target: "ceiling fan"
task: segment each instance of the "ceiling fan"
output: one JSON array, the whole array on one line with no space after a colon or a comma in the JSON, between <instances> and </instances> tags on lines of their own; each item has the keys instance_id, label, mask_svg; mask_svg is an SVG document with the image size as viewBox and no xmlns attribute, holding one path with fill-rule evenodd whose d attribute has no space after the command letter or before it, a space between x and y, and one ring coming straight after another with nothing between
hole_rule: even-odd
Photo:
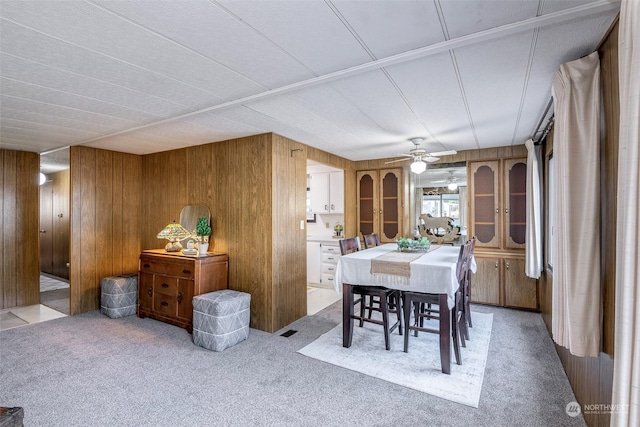
<instances>
[{"instance_id":1,"label":"ceiling fan","mask_svg":"<svg viewBox=\"0 0 640 427\"><path fill-rule=\"evenodd\" d=\"M433 181L430 183L434 184L438 184L440 183L447 184L447 188L452 191L455 191L458 187L458 186L457 182L459 178L454 175L456 171L450 170L449 172L449 176L442 180Z\"/></svg>"},{"instance_id":2,"label":"ceiling fan","mask_svg":"<svg viewBox=\"0 0 640 427\"><path fill-rule=\"evenodd\" d=\"M391 161L385 162L385 164L400 162L412 159L411 170L418 175L426 170L426 162L434 162L440 159L436 156L453 155L457 153L455 150L451 150L431 153L427 153L424 148L420 148L420 144L424 141L424 138L417 137L409 140L416 146L407 154L401 154L407 158L393 160Z\"/></svg>"}]
</instances>

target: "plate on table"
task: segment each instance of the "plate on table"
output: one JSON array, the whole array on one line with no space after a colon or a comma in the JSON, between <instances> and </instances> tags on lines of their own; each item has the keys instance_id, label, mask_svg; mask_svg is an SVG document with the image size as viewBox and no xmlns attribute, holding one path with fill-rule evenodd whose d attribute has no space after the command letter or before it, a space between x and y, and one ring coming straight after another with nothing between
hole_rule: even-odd
<instances>
[{"instance_id":1,"label":"plate on table","mask_svg":"<svg viewBox=\"0 0 640 427\"><path fill-rule=\"evenodd\" d=\"M198 250L194 249L183 249L182 252L185 255L193 256L198 254Z\"/></svg>"}]
</instances>

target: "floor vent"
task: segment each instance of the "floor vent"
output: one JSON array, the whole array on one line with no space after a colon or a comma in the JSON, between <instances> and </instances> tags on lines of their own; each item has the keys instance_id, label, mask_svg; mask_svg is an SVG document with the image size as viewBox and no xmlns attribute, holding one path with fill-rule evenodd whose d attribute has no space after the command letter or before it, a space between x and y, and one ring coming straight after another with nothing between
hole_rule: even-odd
<instances>
[{"instance_id":1,"label":"floor vent","mask_svg":"<svg viewBox=\"0 0 640 427\"><path fill-rule=\"evenodd\" d=\"M295 330L289 330L279 335L287 338L293 335L298 332Z\"/></svg>"}]
</instances>

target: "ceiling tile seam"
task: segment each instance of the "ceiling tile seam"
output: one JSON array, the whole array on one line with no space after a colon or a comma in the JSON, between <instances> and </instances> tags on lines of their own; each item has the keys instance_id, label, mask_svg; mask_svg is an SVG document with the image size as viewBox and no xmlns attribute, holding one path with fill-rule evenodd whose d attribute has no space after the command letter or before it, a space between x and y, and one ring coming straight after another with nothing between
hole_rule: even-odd
<instances>
[{"instance_id":1,"label":"ceiling tile seam","mask_svg":"<svg viewBox=\"0 0 640 427\"><path fill-rule=\"evenodd\" d=\"M135 120L126 119L101 113L94 112L90 112L76 108L72 107L68 107L55 104L51 104L46 102L38 101L10 95L3 94L1 96L19 100L24 101L36 103L38 104L50 106L56 108L67 109L89 114L101 116L125 121L135 123Z\"/></svg>"},{"instance_id":2,"label":"ceiling tile seam","mask_svg":"<svg viewBox=\"0 0 640 427\"><path fill-rule=\"evenodd\" d=\"M3 117L1 113L0 116L0 120L10 120L19 122L23 123L47 126L64 129L74 130L79 131L78 127L71 127L51 124L28 120L19 119L7 117ZM83 130L83 132L90 133L92 133L100 135L100 132L91 131L87 131ZM26 131L29 128L25 128Z\"/></svg>"},{"instance_id":3,"label":"ceiling tile seam","mask_svg":"<svg viewBox=\"0 0 640 427\"><path fill-rule=\"evenodd\" d=\"M217 61L202 53L181 43L155 31L129 18L111 10L104 6L97 4L90 0L86 0L89 4L117 17L153 35L171 43L212 63L216 64L230 72L251 82L263 89L269 89L266 86L250 78L222 63ZM219 97L223 98L222 95L218 94Z\"/></svg>"},{"instance_id":4,"label":"ceiling tile seam","mask_svg":"<svg viewBox=\"0 0 640 427\"><path fill-rule=\"evenodd\" d=\"M444 17L444 13L442 10L441 4L439 0L434 0L434 3L443 34L445 41L449 41L451 39L450 38L447 25L446 26L446 21Z\"/></svg>"},{"instance_id":5,"label":"ceiling tile seam","mask_svg":"<svg viewBox=\"0 0 640 427\"><path fill-rule=\"evenodd\" d=\"M470 128L474 137L476 143L476 147L480 150L480 145L478 139L475 127L463 83L454 50L450 50L449 52L452 63L460 91L463 101L464 106L468 117Z\"/></svg>"},{"instance_id":6,"label":"ceiling tile seam","mask_svg":"<svg viewBox=\"0 0 640 427\"><path fill-rule=\"evenodd\" d=\"M47 131L29 128L24 128L15 126L7 125L2 125L3 132L9 132L12 130L20 132L23 131L27 131L32 133L48 135L58 135L66 137L74 137L73 134L57 132L53 131ZM86 133L91 134L91 133L95 134L98 132L94 132L82 130L77 133ZM87 136L76 136L78 137L84 138Z\"/></svg>"},{"instance_id":7,"label":"ceiling tile seam","mask_svg":"<svg viewBox=\"0 0 640 427\"><path fill-rule=\"evenodd\" d=\"M24 84L30 86L44 89L59 93L71 95L75 97L78 97L97 102L102 103L120 108L126 110L143 113L158 118L162 118L162 116L146 111L117 104L104 100L75 93L61 90L50 87L44 86L15 79L8 77L0 76L0 80L4 79Z\"/></svg>"},{"instance_id":8,"label":"ceiling tile seam","mask_svg":"<svg viewBox=\"0 0 640 427\"><path fill-rule=\"evenodd\" d=\"M103 53L98 51L81 46L77 44L43 32L23 24L0 17L0 21L4 20L27 29L48 38L50 38L77 48L86 51L102 56L109 59L144 71L153 74L169 79L183 85L188 86L196 90L220 99L221 101L223 98L217 94L205 90L200 87L195 86L154 70L149 69L115 57Z\"/></svg>"},{"instance_id":9,"label":"ceiling tile seam","mask_svg":"<svg viewBox=\"0 0 640 427\"><path fill-rule=\"evenodd\" d=\"M524 31L534 28L538 25L543 26L555 24L578 17L615 9L616 7L606 0L601 0L597 2L565 10L486 30L402 53L308 79L256 94L225 102L154 123L135 127L131 129L109 135L105 137L115 136L130 131L135 131L141 128L183 119L195 115L227 108L256 100L274 96L365 72L391 65L399 64L427 56L452 50L456 47L466 46ZM84 143L89 143L96 140L89 140Z\"/></svg>"},{"instance_id":10,"label":"ceiling tile seam","mask_svg":"<svg viewBox=\"0 0 640 427\"><path fill-rule=\"evenodd\" d=\"M214 0L208 0L212 5L216 7L222 11L252 32L257 35L294 61L307 70L308 70L311 75L315 77L320 76L305 64L298 59L281 46L272 40L247 22L242 19L234 13L216 1Z\"/></svg>"},{"instance_id":11,"label":"ceiling tile seam","mask_svg":"<svg viewBox=\"0 0 640 427\"><path fill-rule=\"evenodd\" d=\"M111 126L102 125L98 124L97 126L94 122L91 122L75 118L71 119L71 118L64 117L48 114L21 109L9 107L1 106L0 113L0 117L8 118L10 117L4 117L1 110L9 111L26 112L31 115L43 116L48 118L57 119L64 119L70 121L74 121L81 122L76 126L81 126L85 124L87 125L96 126L109 127ZM47 124L41 121L34 121L31 123L40 123ZM33 100L29 102L34 102Z\"/></svg>"},{"instance_id":12,"label":"ceiling tile seam","mask_svg":"<svg viewBox=\"0 0 640 427\"><path fill-rule=\"evenodd\" d=\"M436 138L431 130L427 124L417 113L404 93L392 77L385 68L381 68L381 70L393 86L398 94L416 119L425 130L432 141L426 141L429 142L435 142L444 148L444 145Z\"/></svg>"},{"instance_id":13,"label":"ceiling tile seam","mask_svg":"<svg viewBox=\"0 0 640 427\"><path fill-rule=\"evenodd\" d=\"M298 130L302 132L309 133L307 130L301 128L296 125L293 125L288 123L284 123L278 119L270 115L243 104L242 107L247 109L255 113L259 114L268 118L286 127L293 128ZM317 138L322 140L328 145L336 145L329 141L328 141L316 135ZM350 134L350 132L345 132L345 134ZM311 113L312 115L316 115L312 112ZM360 139L357 136L356 139Z\"/></svg>"},{"instance_id":14,"label":"ceiling tile seam","mask_svg":"<svg viewBox=\"0 0 640 427\"><path fill-rule=\"evenodd\" d=\"M524 105L528 88L528 84L530 79L532 66L533 66L533 59L535 55L538 37L539 33L539 29L537 27L533 32L525 75L518 112L515 123L514 127L514 131L512 136L511 145L517 145L524 144L524 141L516 144L516 138L520 123L524 107Z\"/></svg>"},{"instance_id":15,"label":"ceiling tile seam","mask_svg":"<svg viewBox=\"0 0 640 427\"><path fill-rule=\"evenodd\" d=\"M135 89L115 84L107 81L83 74L78 73L74 71L66 70L43 63L42 62L5 52L2 52L2 54L28 62L42 66L61 73L69 74L105 84L106 85L122 89L126 91L135 93L154 98L180 107L189 108L189 106L152 94Z\"/></svg>"},{"instance_id":16,"label":"ceiling tile seam","mask_svg":"<svg viewBox=\"0 0 640 427\"><path fill-rule=\"evenodd\" d=\"M350 24L348 21L337 8L330 0L325 0L325 3L331 10L341 22L346 29L351 33L354 38L366 52L373 61L378 59L357 32Z\"/></svg>"},{"instance_id":17,"label":"ceiling tile seam","mask_svg":"<svg viewBox=\"0 0 640 427\"><path fill-rule=\"evenodd\" d=\"M372 117L359 106L353 102L349 96L343 93L341 89L330 83L331 88L339 94L345 101L347 103L360 112L364 116L368 119L381 131L386 132L390 132L387 128L381 125L376 119Z\"/></svg>"}]
</instances>

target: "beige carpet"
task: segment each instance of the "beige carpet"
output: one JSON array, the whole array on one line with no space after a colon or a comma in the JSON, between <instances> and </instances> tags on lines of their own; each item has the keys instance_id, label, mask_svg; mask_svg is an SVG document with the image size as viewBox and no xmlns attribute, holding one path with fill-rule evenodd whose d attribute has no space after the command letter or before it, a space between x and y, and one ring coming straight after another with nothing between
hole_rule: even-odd
<instances>
[{"instance_id":1,"label":"beige carpet","mask_svg":"<svg viewBox=\"0 0 640 427\"><path fill-rule=\"evenodd\" d=\"M409 336L409 353L403 353L403 337L396 333L392 334L390 351L385 351L383 331L378 325L366 324L362 328L355 326L352 345L349 349L342 346L342 323L300 350L301 354L393 383L449 400L477 408L479 404L492 327L493 314L473 313L473 327L470 331L471 340L467 342L467 348L461 348L462 358L462 365L455 364L452 350L451 375L441 373L439 350L439 338L436 334L420 333L418 337Z\"/></svg>"}]
</instances>

